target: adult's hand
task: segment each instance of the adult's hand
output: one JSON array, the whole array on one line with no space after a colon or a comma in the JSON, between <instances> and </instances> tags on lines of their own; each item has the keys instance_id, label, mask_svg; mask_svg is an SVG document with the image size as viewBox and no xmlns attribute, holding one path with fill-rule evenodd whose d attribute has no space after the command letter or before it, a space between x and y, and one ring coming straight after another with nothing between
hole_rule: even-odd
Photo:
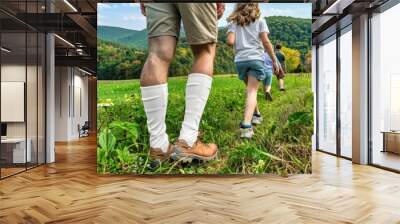
<instances>
[{"instance_id":1,"label":"adult's hand","mask_svg":"<svg viewBox=\"0 0 400 224\"><path fill-rule=\"evenodd\" d=\"M146 15L146 13L144 3L140 3L141 14L142 13L145 17Z\"/></svg>"},{"instance_id":2,"label":"adult's hand","mask_svg":"<svg viewBox=\"0 0 400 224\"><path fill-rule=\"evenodd\" d=\"M273 66L274 74L279 74L280 73L282 68L279 62L275 62L274 64L273 62Z\"/></svg>"},{"instance_id":3,"label":"adult's hand","mask_svg":"<svg viewBox=\"0 0 400 224\"><path fill-rule=\"evenodd\" d=\"M225 3L216 3L217 5L217 17L219 20L222 16L225 10Z\"/></svg>"}]
</instances>

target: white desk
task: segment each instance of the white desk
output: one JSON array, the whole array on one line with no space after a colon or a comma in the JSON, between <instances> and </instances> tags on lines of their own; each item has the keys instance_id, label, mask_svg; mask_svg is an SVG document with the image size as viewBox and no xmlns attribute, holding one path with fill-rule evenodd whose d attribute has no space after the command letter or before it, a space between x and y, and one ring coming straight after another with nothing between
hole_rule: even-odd
<instances>
[{"instance_id":1,"label":"white desk","mask_svg":"<svg viewBox=\"0 0 400 224\"><path fill-rule=\"evenodd\" d=\"M31 162L31 150L32 142L30 138L27 139L27 143L26 152L25 154L25 138L6 138L1 140L2 147L14 147L12 148L13 154L13 158L12 162L15 163L20 163Z\"/></svg>"}]
</instances>

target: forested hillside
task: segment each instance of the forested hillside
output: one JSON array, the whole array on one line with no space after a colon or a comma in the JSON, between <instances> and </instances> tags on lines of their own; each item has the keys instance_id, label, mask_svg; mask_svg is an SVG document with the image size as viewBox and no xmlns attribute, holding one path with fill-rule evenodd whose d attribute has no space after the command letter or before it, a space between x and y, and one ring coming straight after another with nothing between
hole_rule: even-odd
<instances>
[{"instance_id":1,"label":"forested hillside","mask_svg":"<svg viewBox=\"0 0 400 224\"><path fill-rule=\"evenodd\" d=\"M123 28L108 26L98 26L97 33L98 38L104 40L123 45L136 48L146 49L147 47L147 31L146 29L138 31L139 30L132 30Z\"/></svg>"},{"instance_id":2,"label":"forested hillside","mask_svg":"<svg viewBox=\"0 0 400 224\"><path fill-rule=\"evenodd\" d=\"M289 17L277 16L267 17L266 20L268 25L270 29L270 33L269 37L274 44L279 43L288 48L299 50L302 55L305 55L311 48L311 25L312 23L310 19L305 19Z\"/></svg>"},{"instance_id":3,"label":"forested hillside","mask_svg":"<svg viewBox=\"0 0 400 224\"><path fill-rule=\"evenodd\" d=\"M114 27L98 26L98 80L109 80L132 79L139 78L141 69L147 56L147 30L137 31ZM310 71L311 57L311 20L288 17L273 16L265 18L270 30L270 38L273 44L281 43L284 47L283 51L288 56L287 65L289 72L293 72ZM215 61L214 74L222 74L235 73L235 66L233 61L234 55L232 48L226 45L226 27L219 28L217 55ZM174 59L169 72L170 76L180 76L187 75L190 69L193 56L183 34L181 36Z\"/></svg>"}]
</instances>

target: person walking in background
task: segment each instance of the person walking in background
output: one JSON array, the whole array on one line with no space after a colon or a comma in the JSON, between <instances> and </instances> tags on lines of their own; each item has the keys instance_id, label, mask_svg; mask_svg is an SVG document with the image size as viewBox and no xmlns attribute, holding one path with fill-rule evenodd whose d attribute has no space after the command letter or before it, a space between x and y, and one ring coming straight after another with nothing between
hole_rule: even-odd
<instances>
[{"instance_id":1,"label":"person walking in background","mask_svg":"<svg viewBox=\"0 0 400 224\"><path fill-rule=\"evenodd\" d=\"M142 70L140 79L142 100L147 119L147 124L150 137L150 157L155 160L162 161L172 158L190 161L194 158L204 161L214 159L217 154L217 144L205 144L198 140L198 131L200 122L210 91L212 83L213 66L216 49L217 35L217 21L222 15L224 11L224 3L141 3L142 14L146 16L147 24L149 50L147 59ZM170 144L166 129L165 119L167 110L168 94L167 80L169 67L174 57L180 30L182 20L188 43L191 47L194 57L193 65L186 84L185 107L185 113L179 137L174 144Z\"/></svg>"},{"instance_id":2,"label":"person walking in background","mask_svg":"<svg viewBox=\"0 0 400 224\"><path fill-rule=\"evenodd\" d=\"M274 73L277 77L279 85L280 91L285 91L284 78L286 73L285 56L281 50L282 46L279 44L278 43L275 47L276 51L275 52L276 57L278 60L280 65L279 68L278 72Z\"/></svg>"},{"instance_id":3,"label":"person walking in background","mask_svg":"<svg viewBox=\"0 0 400 224\"><path fill-rule=\"evenodd\" d=\"M260 11L258 3L237 3L234 10L227 20L229 24L227 32L227 44L233 46L235 51L235 62L239 77L239 79L244 81L246 85L246 104L244 112L244 117L240 124L240 136L243 138L251 138L254 134L252 124L253 116L261 117L261 114L254 114L257 103L257 92L260 81L265 79L269 75L271 79L272 74L268 74L264 64L263 53L267 52L272 59L274 71L278 69L277 59L274 53L273 47L268 37L269 31L266 21L260 18Z\"/></svg>"},{"instance_id":4,"label":"person walking in background","mask_svg":"<svg viewBox=\"0 0 400 224\"><path fill-rule=\"evenodd\" d=\"M264 80L263 79L264 91L265 99L269 101L272 101L273 99L271 94L271 90L273 67L273 62L271 58L268 54L269 53L264 53L263 55L263 59L266 69L266 71L268 74Z\"/></svg>"},{"instance_id":5,"label":"person walking in background","mask_svg":"<svg viewBox=\"0 0 400 224\"><path fill-rule=\"evenodd\" d=\"M264 91L265 97L268 101L272 101L271 88L272 81L273 67L273 63L271 58L266 51L263 55L264 64L266 69L266 73L267 73L266 77L263 81L264 87ZM257 104L252 119L252 124L256 124L257 125L262 123L263 119Z\"/></svg>"}]
</instances>

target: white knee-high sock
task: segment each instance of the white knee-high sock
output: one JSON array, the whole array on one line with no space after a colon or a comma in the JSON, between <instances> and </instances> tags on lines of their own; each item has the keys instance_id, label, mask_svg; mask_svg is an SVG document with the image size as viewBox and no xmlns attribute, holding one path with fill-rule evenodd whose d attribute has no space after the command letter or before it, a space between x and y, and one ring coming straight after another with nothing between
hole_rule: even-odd
<instances>
[{"instance_id":1,"label":"white knee-high sock","mask_svg":"<svg viewBox=\"0 0 400 224\"><path fill-rule=\"evenodd\" d=\"M142 100L144 105L144 109L147 117L147 123L148 129L150 136L150 148L160 148L163 152L167 152L169 145L168 135L166 133L166 129L165 118L167 109L168 95L168 88L167 84L161 84L159 85L149 86L145 87L141 87Z\"/></svg>"},{"instance_id":2,"label":"white knee-high sock","mask_svg":"<svg viewBox=\"0 0 400 224\"><path fill-rule=\"evenodd\" d=\"M183 139L187 142L189 146L192 146L196 140L198 136L198 131L200 122L205 106L207 102L211 87L212 83L212 77L205 74L197 73L189 74L186 86L186 95L185 99L186 103L184 121L183 121L179 139Z\"/></svg>"}]
</instances>

